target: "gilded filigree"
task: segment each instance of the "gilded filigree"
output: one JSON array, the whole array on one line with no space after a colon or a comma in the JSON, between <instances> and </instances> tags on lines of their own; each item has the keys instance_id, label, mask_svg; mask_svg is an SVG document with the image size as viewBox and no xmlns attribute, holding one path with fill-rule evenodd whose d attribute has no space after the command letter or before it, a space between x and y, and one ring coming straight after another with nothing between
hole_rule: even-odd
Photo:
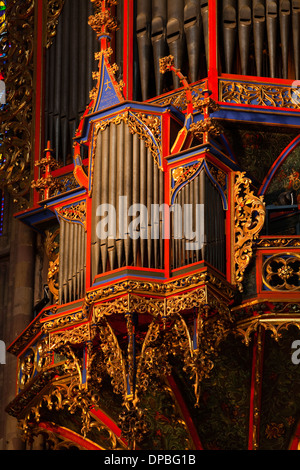
<instances>
[{"instance_id":1,"label":"gilded filigree","mask_svg":"<svg viewBox=\"0 0 300 470\"><path fill-rule=\"evenodd\" d=\"M300 93L298 89L294 87L283 86L277 85L261 84L250 82L240 82L229 80L231 81L220 81L220 101L242 104L263 106L284 107L298 109L300 107L299 103Z\"/></svg>"},{"instance_id":2,"label":"gilded filigree","mask_svg":"<svg viewBox=\"0 0 300 470\"><path fill-rule=\"evenodd\" d=\"M262 197L257 197L250 189L251 180L245 176L245 172L237 172L234 187L233 197L234 203L234 271L234 281L237 285L240 291L244 290L242 285L245 271L249 263L253 253L253 242L258 236L263 226L265 219L265 209Z\"/></svg>"},{"instance_id":3,"label":"gilded filigree","mask_svg":"<svg viewBox=\"0 0 300 470\"><path fill-rule=\"evenodd\" d=\"M58 250L59 246L59 228L53 233L47 230L45 233L45 241L44 243L45 247L45 251L49 261L47 280L48 286L50 290L54 297L55 302L58 298L58 293L59 287L58 283L59 265L59 254Z\"/></svg>"},{"instance_id":4,"label":"gilded filigree","mask_svg":"<svg viewBox=\"0 0 300 470\"><path fill-rule=\"evenodd\" d=\"M58 216L67 221L73 223L80 223L85 229L86 231L86 202L85 200L70 206L58 208L57 211Z\"/></svg>"},{"instance_id":5,"label":"gilded filigree","mask_svg":"<svg viewBox=\"0 0 300 470\"><path fill-rule=\"evenodd\" d=\"M174 184L171 191L171 198L178 188L180 186L185 182L191 179L197 172L200 168L202 163L202 158L201 161L192 165L178 167L172 170L171 175L172 173L172 179L174 180Z\"/></svg>"},{"instance_id":6,"label":"gilded filigree","mask_svg":"<svg viewBox=\"0 0 300 470\"><path fill-rule=\"evenodd\" d=\"M52 45L54 37L55 37L59 18L63 8L65 0L49 0L46 2L47 14L47 36L46 47L48 48Z\"/></svg>"},{"instance_id":7,"label":"gilded filigree","mask_svg":"<svg viewBox=\"0 0 300 470\"><path fill-rule=\"evenodd\" d=\"M201 121L198 121L191 124L190 129L191 133L197 138L201 140L203 139L203 134L206 134L204 133L210 134L215 137L220 135L223 131L223 130L222 126L218 123L216 119L208 117Z\"/></svg>"},{"instance_id":8,"label":"gilded filigree","mask_svg":"<svg viewBox=\"0 0 300 470\"><path fill-rule=\"evenodd\" d=\"M300 289L300 254L286 253L269 257L265 260L262 271L262 278L265 286L272 291L294 291Z\"/></svg>"},{"instance_id":9,"label":"gilded filigree","mask_svg":"<svg viewBox=\"0 0 300 470\"><path fill-rule=\"evenodd\" d=\"M110 33L114 31L118 28L118 21L111 14L110 10L105 7L110 6L117 4L114 0L91 0L95 7L95 13L89 17L88 23L97 34L98 37L104 34Z\"/></svg>"},{"instance_id":10,"label":"gilded filigree","mask_svg":"<svg viewBox=\"0 0 300 470\"><path fill-rule=\"evenodd\" d=\"M24 0L21 7L14 2L7 2L6 20L7 36L10 47L7 47L7 53L0 62L1 70L4 76L6 88L6 105L0 109L0 133L4 138L0 148L0 187L8 189L19 209L29 208L31 197L30 185L31 181L32 139L32 114L34 93L33 88L33 82L34 68L33 64L34 28L34 0Z\"/></svg>"}]
</instances>

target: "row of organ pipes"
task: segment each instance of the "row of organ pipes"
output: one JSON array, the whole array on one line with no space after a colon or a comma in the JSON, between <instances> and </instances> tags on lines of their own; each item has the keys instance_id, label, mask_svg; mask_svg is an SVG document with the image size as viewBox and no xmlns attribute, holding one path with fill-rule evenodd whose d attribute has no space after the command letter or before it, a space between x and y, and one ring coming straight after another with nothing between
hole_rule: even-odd
<instances>
[{"instance_id":1,"label":"row of organ pipes","mask_svg":"<svg viewBox=\"0 0 300 470\"><path fill-rule=\"evenodd\" d=\"M219 57L222 64L222 72L230 74L238 72L243 75L250 74L249 67L250 54L254 56L255 76L267 76L272 78L299 79L300 4L300 0L218 0L218 31ZM161 95L164 91L164 78L159 71L159 59L170 54L174 56L175 66L182 70L188 70L188 77L191 83L205 77L206 70L200 70L201 63L200 58L203 53L206 59L203 67L207 67L209 54L208 47L209 11L209 0L137 0L136 31L139 59L141 91L143 100L149 99L149 84L151 68L154 68L156 95ZM178 88L180 84L177 76L173 73L173 89ZM237 69L235 58L239 52L239 69ZM267 67L263 66L264 54L267 58ZM289 69L289 63L293 62L292 73ZM280 56L280 70L277 69Z\"/></svg>"},{"instance_id":2,"label":"row of organ pipes","mask_svg":"<svg viewBox=\"0 0 300 470\"><path fill-rule=\"evenodd\" d=\"M111 123L106 129L98 133L95 150L92 189L91 246L91 271L92 281L97 276L116 269L133 266L143 268L164 269L165 232L164 193L164 175L144 141L136 134L132 134L125 122L118 124ZM225 273L225 213L220 194L203 168L196 176L179 188L175 196L169 213L170 227L170 249L171 269L176 269L204 260L219 271ZM68 303L82 298L85 291L86 269L86 253L87 234L83 224L60 217L60 235L59 304ZM135 217L139 217L136 229L140 234L135 239L127 230ZM147 210L144 218L138 207L131 215L128 209L135 204L142 204ZM107 236L100 237L103 232L98 230L98 223L105 220L104 228ZM121 206L119 197L126 197L126 207ZM116 209L114 213L107 212L108 205ZM203 211L196 213L197 209L201 204ZM159 207L159 212L153 211L153 207Z\"/></svg>"}]
</instances>

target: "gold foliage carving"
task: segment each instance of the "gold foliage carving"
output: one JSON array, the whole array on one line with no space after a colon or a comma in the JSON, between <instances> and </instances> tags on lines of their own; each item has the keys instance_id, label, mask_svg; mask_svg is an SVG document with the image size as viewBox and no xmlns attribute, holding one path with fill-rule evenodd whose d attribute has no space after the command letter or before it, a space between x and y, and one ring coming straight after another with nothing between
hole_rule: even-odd
<instances>
[{"instance_id":1,"label":"gold foliage carving","mask_svg":"<svg viewBox=\"0 0 300 470\"><path fill-rule=\"evenodd\" d=\"M261 197L256 197L250 188L251 180L245 176L245 172L237 172L236 175L233 194L234 206L234 270L235 282L241 292L243 288L242 285L245 271L249 263L253 253L253 242L258 236L263 226L265 218L265 209L263 201Z\"/></svg>"},{"instance_id":2,"label":"gold foliage carving","mask_svg":"<svg viewBox=\"0 0 300 470\"><path fill-rule=\"evenodd\" d=\"M58 20L63 8L65 0L49 0L46 2L47 14L47 37L46 46L48 49L51 45L56 34L56 30L58 22Z\"/></svg>"},{"instance_id":3,"label":"gold foliage carving","mask_svg":"<svg viewBox=\"0 0 300 470\"><path fill-rule=\"evenodd\" d=\"M59 235L59 228L53 233L46 231L45 233L46 237L45 238L45 249L49 262L47 281L50 290L54 297L55 302L58 298L58 293L59 287L58 283L59 263L59 255L58 251L59 245L58 239Z\"/></svg>"},{"instance_id":4,"label":"gold foliage carving","mask_svg":"<svg viewBox=\"0 0 300 470\"><path fill-rule=\"evenodd\" d=\"M229 80L231 81L220 81L220 101L251 105L282 107L297 109L299 109L299 91L296 87L264 84L249 82L240 82Z\"/></svg>"},{"instance_id":5,"label":"gold foliage carving","mask_svg":"<svg viewBox=\"0 0 300 470\"><path fill-rule=\"evenodd\" d=\"M0 110L0 134L4 137L0 149L0 187L8 189L19 209L28 208L30 200L31 166L32 146L32 119L33 97L33 48L34 26L34 0L25 0L21 2L14 1L8 2L6 14L7 36L10 46L6 48L7 52L5 59L0 62L1 72L3 72L6 88L6 105Z\"/></svg>"}]
</instances>

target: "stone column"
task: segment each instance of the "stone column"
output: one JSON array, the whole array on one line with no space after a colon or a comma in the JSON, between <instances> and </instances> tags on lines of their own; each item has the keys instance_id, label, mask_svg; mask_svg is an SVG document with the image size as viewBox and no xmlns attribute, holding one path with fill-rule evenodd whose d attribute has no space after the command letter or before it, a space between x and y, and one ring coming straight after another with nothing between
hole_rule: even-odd
<instances>
[{"instance_id":1,"label":"stone column","mask_svg":"<svg viewBox=\"0 0 300 470\"><path fill-rule=\"evenodd\" d=\"M9 276L7 276L8 302L5 314L6 325L5 332L5 341L8 346L17 338L32 320L33 304L34 276L35 252L35 234L32 229L15 219L13 219L11 229L9 267ZM16 396L16 382L17 360L13 355L7 353L6 358L6 364L4 369L3 400L3 409ZM4 424L4 435L3 450L19 450L24 448L24 443L20 438L20 434L17 427L17 420L5 413Z\"/></svg>"}]
</instances>

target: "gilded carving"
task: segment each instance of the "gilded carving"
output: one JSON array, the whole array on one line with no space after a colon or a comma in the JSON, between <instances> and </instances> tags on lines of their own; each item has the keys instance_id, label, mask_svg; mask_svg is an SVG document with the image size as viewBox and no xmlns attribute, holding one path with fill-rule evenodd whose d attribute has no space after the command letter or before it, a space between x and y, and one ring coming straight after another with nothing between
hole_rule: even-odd
<instances>
[{"instance_id":1,"label":"gilded carving","mask_svg":"<svg viewBox=\"0 0 300 470\"><path fill-rule=\"evenodd\" d=\"M251 180L245 176L245 172L237 172L236 175L233 194L234 206L234 271L234 280L241 292L243 289L242 285L245 271L249 263L253 253L253 242L258 236L263 226L265 219L265 209L262 197L256 197L250 188Z\"/></svg>"},{"instance_id":2,"label":"gilded carving","mask_svg":"<svg viewBox=\"0 0 300 470\"><path fill-rule=\"evenodd\" d=\"M59 244L58 240L59 234L59 228L53 233L46 231L45 233L46 237L45 238L45 249L49 262L47 281L50 290L54 297L54 301L57 301L58 297L58 293L59 287L58 283L59 263L59 251L58 253Z\"/></svg>"},{"instance_id":3,"label":"gilded carving","mask_svg":"<svg viewBox=\"0 0 300 470\"><path fill-rule=\"evenodd\" d=\"M264 285L269 289L273 291L294 291L300 289L300 254L285 253L280 255L274 255L266 259L264 263L262 277Z\"/></svg>"},{"instance_id":4,"label":"gilded carving","mask_svg":"<svg viewBox=\"0 0 300 470\"><path fill-rule=\"evenodd\" d=\"M70 206L58 208L57 211L58 216L69 222L79 223L83 225L86 231L86 202L85 200L75 204L74 204Z\"/></svg>"},{"instance_id":5,"label":"gilded carving","mask_svg":"<svg viewBox=\"0 0 300 470\"><path fill-rule=\"evenodd\" d=\"M300 92L296 88L286 86L263 84L250 82L224 81L220 80L220 101L251 105L265 106L284 107L296 109L299 109L299 104Z\"/></svg>"},{"instance_id":6,"label":"gilded carving","mask_svg":"<svg viewBox=\"0 0 300 470\"><path fill-rule=\"evenodd\" d=\"M6 18L7 36L10 46L7 50L6 56L0 63L6 86L6 105L0 110L0 134L5 137L1 144L0 151L0 187L8 189L19 209L27 208L30 203L31 195L30 188L31 180L32 134L33 82L33 76L34 72L33 59L34 15L34 0L23 0L22 5L13 1L7 4ZM18 27L21 23L22 28Z\"/></svg>"},{"instance_id":7,"label":"gilded carving","mask_svg":"<svg viewBox=\"0 0 300 470\"><path fill-rule=\"evenodd\" d=\"M46 2L47 14L47 37L46 46L48 49L51 45L56 34L56 31L59 17L63 8L64 4L64 0L49 0Z\"/></svg>"}]
</instances>

